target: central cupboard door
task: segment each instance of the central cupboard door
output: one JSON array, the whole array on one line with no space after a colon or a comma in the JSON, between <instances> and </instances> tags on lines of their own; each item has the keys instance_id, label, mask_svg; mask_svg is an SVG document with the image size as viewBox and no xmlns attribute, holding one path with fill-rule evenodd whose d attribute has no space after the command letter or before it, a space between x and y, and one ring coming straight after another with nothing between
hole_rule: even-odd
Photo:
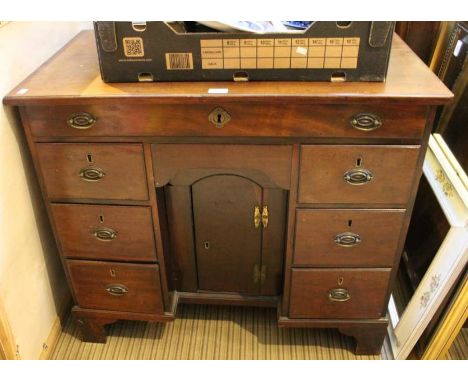
<instances>
[{"instance_id":1,"label":"central cupboard door","mask_svg":"<svg viewBox=\"0 0 468 382\"><path fill-rule=\"evenodd\" d=\"M261 271L262 237L261 215L262 203L262 188L251 180L235 175L214 175L196 182L192 187L193 213L194 221L199 289L213 291L228 291L251 294L258 294Z\"/></svg>"},{"instance_id":2,"label":"central cupboard door","mask_svg":"<svg viewBox=\"0 0 468 382\"><path fill-rule=\"evenodd\" d=\"M284 256L288 190L290 189L291 147L284 146L168 144L155 144L152 148L153 153L155 182L159 195L163 196L167 221L168 259L171 266L171 280L175 289L182 292L235 293L252 296L275 296L281 294L283 260Z\"/></svg>"}]
</instances>

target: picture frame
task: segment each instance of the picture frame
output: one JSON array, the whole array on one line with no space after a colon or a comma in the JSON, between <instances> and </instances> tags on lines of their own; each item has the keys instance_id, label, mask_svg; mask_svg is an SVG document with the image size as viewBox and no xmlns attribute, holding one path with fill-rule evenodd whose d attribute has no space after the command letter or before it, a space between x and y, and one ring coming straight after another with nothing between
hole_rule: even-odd
<instances>
[{"instance_id":1,"label":"picture frame","mask_svg":"<svg viewBox=\"0 0 468 382\"><path fill-rule=\"evenodd\" d=\"M393 294L390 298L388 309L390 324L388 328L389 342L395 359L406 359L435 314L465 268L468 258L468 192L466 186L445 153L450 151L441 138L436 135L431 136L423 167L423 173L429 184L450 226L449 230L431 263L402 314L398 314Z\"/></svg>"}]
</instances>

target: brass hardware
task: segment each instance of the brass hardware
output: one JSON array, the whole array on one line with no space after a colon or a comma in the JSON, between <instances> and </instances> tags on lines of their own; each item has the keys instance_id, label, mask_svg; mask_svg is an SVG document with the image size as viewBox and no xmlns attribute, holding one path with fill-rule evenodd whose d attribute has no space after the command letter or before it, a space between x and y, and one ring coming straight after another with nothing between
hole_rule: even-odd
<instances>
[{"instance_id":1,"label":"brass hardware","mask_svg":"<svg viewBox=\"0 0 468 382\"><path fill-rule=\"evenodd\" d=\"M91 168L85 168L81 169L79 174L82 179L86 181L98 181L104 177L105 175L104 171L99 168L93 167L89 167Z\"/></svg>"},{"instance_id":2,"label":"brass hardware","mask_svg":"<svg viewBox=\"0 0 468 382\"><path fill-rule=\"evenodd\" d=\"M67 122L68 126L69 126L73 128L82 130L91 128L96 122L97 120L95 117L88 113L84 112L81 112L73 114L68 118Z\"/></svg>"},{"instance_id":3,"label":"brass hardware","mask_svg":"<svg viewBox=\"0 0 468 382\"><path fill-rule=\"evenodd\" d=\"M260 268L258 264L256 264L254 265L253 276L253 281L256 285L259 282L260 278Z\"/></svg>"},{"instance_id":4,"label":"brass hardware","mask_svg":"<svg viewBox=\"0 0 468 382\"><path fill-rule=\"evenodd\" d=\"M255 206L254 211L254 224L255 228L259 228L261 220L260 209L260 207L259 206Z\"/></svg>"},{"instance_id":5,"label":"brass hardware","mask_svg":"<svg viewBox=\"0 0 468 382\"><path fill-rule=\"evenodd\" d=\"M345 247L352 247L358 244L362 241L359 234L354 233L350 232L346 232L338 234L334 237L334 241L337 245Z\"/></svg>"},{"instance_id":6,"label":"brass hardware","mask_svg":"<svg viewBox=\"0 0 468 382\"><path fill-rule=\"evenodd\" d=\"M255 284L259 283L262 284L265 282L266 278L266 267L267 266L263 265L261 267L257 264L255 264L254 267L254 271L253 280Z\"/></svg>"},{"instance_id":7,"label":"brass hardware","mask_svg":"<svg viewBox=\"0 0 468 382\"><path fill-rule=\"evenodd\" d=\"M209 121L214 124L217 128L221 128L231 120L231 117L227 111L220 107L217 107L209 113L208 118Z\"/></svg>"},{"instance_id":8,"label":"brass hardware","mask_svg":"<svg viewBox=\"0 0 468 382\"><path fill-rule=\"evenodd\" d=\"M262 224L264 228L267 228L269 219L269 215L268 208L267 206L264 206L262 210Z\"/></svg>"},{"instance_id":9,"label":"brass hardware","mask_svg":"<svg viewBox=\"0 0 468 382\"><path fill-rule=\"evenodd\" d=\"M330 290L328 296L331 301L341 302L348 301L351 297L349 291L345 289L339 288L334 289Z\"/></svg>"},{"instance_id":10,"label":"brass hardware","mask_svg":"<svg viewBox=\"0 0 468 382\"><path fill-rule=\"evenodd\" d=\"M345 181L350 184L353 185L363 185L369 182L373 179L373 175L372 172L366 169L351 169L346 172L343 176Z\"/></svg>"},{"instance_id":11,"label":"brass hardware","mask_svg":"<svg viewBox=\"0 0 468 382\"><path fill-rule=\"evenodd\" d=\"M205 241L204 244L204 248L207 250L211 249L210 248L210 243L209 241Z\"/></svg>"},{"instance_id":12,"label":"brass hardware","mask_svg":"<svg viewBox=\"0 0 468 382\"><path fill-rule=\"evenodd\" d=\"M360 113L355 115L350 119L350 123L354 128L365 131L371 131L380 127L383 123L380 117L375 114L371 113Z\"/></svg>"},{"instance_id":13,"label":"brass hardware","mask_svg":"<svg viewBox=\"0 0 468 382\"><path fill-rule=\"evenodd\" d=\"M116 273L114 269L111 269L110 272L111 277L115 278L116 277Z\"/></svg>"},{"instance_id":14,"label":"brass hardware","mask_svg":"<svg viewBox=\"0 0 468 382\"><path fill-rule=\"evenodd\" d=\"M112 285L108 285L105 289L109 294L116 296L122 296L126 293L128 292L128 288L126 286L119 284L110 284Z\"/></svg>"},{"instance_id":15,"label":"brass hardware","mask_svg":"<svg viewBox=\"0 0 468 382\"><path fill-rule=\"evenodd\" d=\"M264 265L263 264L261 268L260 279L260 283L263 284L265 282L266 278L266 266Z\"/></svg>"},{"instance_id":16,"label":"brass hardware","mask_svg":"<svg viewBox=\"0 0 468 382\"><path fill-rule=\"evenodd\" d=\"M343 284L344 280L344 278L340 276L337 281L340 286Z\"/></svg>"},{"instance_id":17,"label":"brass hardware","mask_svg":"<svg viewBox=\"0 0 468 382\"><path fill-rule=\"evenodd\" d=\"M110 228L102 228L94 231L94 233L93 233L96 238L97 239L101 241L110 241L114 240L117 236L117 232L114 230Z\"/></svg>"}]
</instances>

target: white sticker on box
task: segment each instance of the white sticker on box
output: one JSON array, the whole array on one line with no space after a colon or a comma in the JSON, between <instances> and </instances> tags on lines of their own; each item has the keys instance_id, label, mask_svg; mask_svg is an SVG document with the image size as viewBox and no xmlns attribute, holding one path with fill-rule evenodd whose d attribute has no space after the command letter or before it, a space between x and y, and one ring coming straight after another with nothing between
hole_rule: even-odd
<instances>
[{"instance_id":1,"label":"white sticker on box","mask_svg":"<svg viewBox=\"0 0 468 382\"><path fill-rule=\"evenodd\" d=\"M296 53L302 55L307 56L307 50L308 52L307 48L301 47L297 47L296 49Z\"/></svg>"},{"instance_id":2,"label":"white sticker on box","mask_svg":"<svg viewBox=\"0 0 468 382\"><path fill-rule=\"evenodd\" d=\"M209 88L208 91L209 94L226 94L230 91L226 88Z\"/></svg>"}]
</instances>

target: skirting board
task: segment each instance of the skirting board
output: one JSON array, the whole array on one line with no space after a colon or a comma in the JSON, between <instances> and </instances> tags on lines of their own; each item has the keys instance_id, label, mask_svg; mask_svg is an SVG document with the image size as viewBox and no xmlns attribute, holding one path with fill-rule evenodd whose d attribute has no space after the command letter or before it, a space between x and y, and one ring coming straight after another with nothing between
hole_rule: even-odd
<instances>
[{"instance_id":1,"label":"skirting board","mask_svg":"<svg viewBox=\"0 0 468 382\"><path fill-rule=\"evenodd\" d=\"M71 294L67 293L63 300L57 316L55 319L50 332L47 338L46 342L43 343L43 348L38 358L40 360L48 360L51 353L52 354L57 344L59 338L62 332L62 322L64 323L70 311L72 303Z\"/></svg>"}]
</instances>

